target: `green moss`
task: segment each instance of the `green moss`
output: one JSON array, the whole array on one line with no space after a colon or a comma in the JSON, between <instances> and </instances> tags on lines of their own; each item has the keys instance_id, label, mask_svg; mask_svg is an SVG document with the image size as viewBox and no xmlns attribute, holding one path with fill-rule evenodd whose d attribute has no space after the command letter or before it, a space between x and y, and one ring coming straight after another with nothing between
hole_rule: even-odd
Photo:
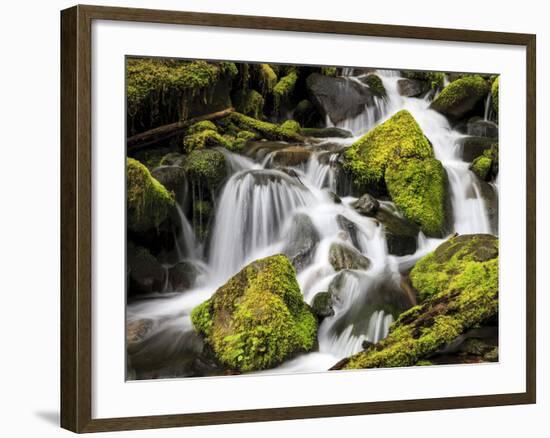
<instances>
[{"instance_id":1,"label":"green moss","mask_svg":"<svg viewBox=\"0 0 550 438\"><path fill-rule=\"evenodd\" d=\"M191 152L188 156L183 166L191 182L201 187L207 188L212 192L218 188L226 176L226 165L224 156L219 150L205 149L198 149Z\"/></svg>"},{"instance_id":2,"label":"green moss","mask_svg":"<svg viewBox=\"0 0 550 438\"><path fill-rule=\"evenodd\" d=\"M480 179L484 180L488 180L490 176L491 169L492 163L492 159L484 155L475 158L470 167L470 168Z\"/></svg>"},{"instance_id":3,"label":"green moss","mask_svg":"<svg viewBox=\"0 0 550 438\"><path fill-rule=\"evenodd\" d=\"M261 87L262 93L265 95L272 92L277 82L277 75L273 69L269 64L259 64L259 83Z\"/></svg>"},{"instance_id":4,"label":"green moss","mask_svg":"<svg viewBox=\"0 0 550 438\"><path fill-rule=\"evenodd\" d=\"M274 104L276 111L280 107L280 103L284 100L289 98L293 92L298 78L298 72L296 69L292 69L290 72L279 80L273 89Z\"/></svg>"},{"instance_id":5,"label":"green moss","mask_svg":"<svg viewBox=\"0 0 550 438\"><path fill-rule=\"evenodd\" d=\"M297 121L293 120L287 120L280 125L280 130L290 136L297 134L300 132L301 128L300 124Z\"/></svg>"},{"instance_id":6,"label":"green moss","mask_svg":"<svg viewBox=\"0 0 550 438\"><path fill-rule=\"evenodd\" d=\"M184 96L196 96L203 90L215 84L221 75L235 75L237 71L235 63L211 63L203 61L186 61L166 59L144 58L146 59L128 59L126 71L127 107L129 115L135 115L141 106L145 103L153 103L152 108L158 110L159 103L170 100L175 106L179 106L179 100ZM180 118L184 118L184 114L180 114Z\"/></svg>"},{"instance_id":7,"label":"green moss","mask_svg":"<svg viewBox=\"0 0 550 438\"><path fill-rule=\"evenodd\" d=\"M210 202L203 200L195 200L193 204L193 214L199 217L204 218L208 218L212 212L212 206Z\"/></svg>"},{"instance_id":8,"label":"green moss","mask_svg":"<svg viewBox=\"0 0 550 438\"><path fill-rule=\"evenodd\" d=\"M440 246L433 252L427 255L417 262L410 275L412 284L418 292L421 300L434 295L447 288L451 280L455 277L457 273L466 272L469 264L479 265L498 257L498 241L495 237L488 235L464 235L451 238Z\"/></svg>"},{"instance_id":9,"label":"green moss","mask_svg":"<svg viewBox=\"0 0 550 438\"><path fill-rule=\"evenodd\" d=\"M217 126L211 121L207 120L205 120L196 123L190 126L187 130L187 134L190 135L209 130L217 132L218 130Z\"/></svg>"},{"instance_id":10,"label":"green moss","mask_svg":"<svg viewBox=\"0 0 550 438\"><path fill-rule=\"evenodd\" d=\"M497 77L493 82L491 87L491 91L492 105L494 110L498 115L499 107L499 77Z\"/></svg>"},{"instance_id":11,"label":"green moss","mask_svg":"<svg viewBox=\"0 0 550 438\"><path fill-rule=\"evenodd\" d=\"M130 230L138 232L145 231L158 227L166 218L170 210L175 204L172 194L158 181L152 177L148 169L138 161L131 158L127 158L126 166L127 178L127 225Z\"/></svg>"},{"instance_id":12,"label":"green moss","mask_svg":"<svg viewBox=\"0 0 550 438\"><path fill-rule=\"evenodd\" d=\"M386 167L385 179L390 196L406 218L418 224L425 233L430 236L441 236L445 225L445 214L446 192L447 183L445 170L440 162L433 158L420 159L416 158L396 159Z\"/></svg>"},{"instance_id":13,"label":"green moss","mask_svg":"<svg viewBox=\"0 0 550 438\"><path fill-rule=\"evenodd\" d=\"M401 110L395 114L388 120L374 128L348 148L344 155L344 168L350 172L357 187L361 187L380 184L383 180L387 166L393 159L401 157L431 158L434 156L432 147L414 118L407 110Z\"/></svg>"},{"instance_id":14,"label":"green moss","mask_svg":"<svg viewBox=\"0 0 550 438\"><path fill-rule=\"evenodd\" d=\"M225 138L217 132L213 130L207 129L185 137L183 141L183 145L185 152L189 153L195 150L199 150L208 147L214 147L219 146L224 147L230 149L232 144Z\"/></svg>"},{"instance_id":15,"label":"green moss","mask_svg":"<svg viewBox=\"0 0 550 438\"><path fill-rule=\"evenodd\" d=\"M468 330L483 323L497 314L498 310L498 241L495 237L487 235L464 235L449 240L418 262L410 276L414 284L424 298L423 302L403 313L391 327L388 336L373 347L350 358L344 366L349 369L360 368L410 366L418 363ZM460 263L460 268L448 269L450 265L443 265L444 259L453 264Z\"/></svg>"},{"instance_id":16,"label":"green moss","mask_svg":"<svg viewBox=\"0 0 550 438\"><path fill-rule=\"evenodd\" d=\"M226 117L227 121L225 123L229 122L235 126L238 130L245 130L256 134L260 137L270 140L280 140L292 142L301 142L305 139L300 135L296 133L281 129L280 125L262 121L256 119L236 112L235 112Z\"/></svg>"},{"instance_id":17,"label":"green moss","mask_svg":"<svg viewBox=\"0 0 550 438\"><path fill-rule=\"evenodd\" d=\"M322 67L321 70L321 74L331 77L336 77L337 75L337 68L335 67Z\"/></svg>"},{"instance_id":18,"label":"green moss","mask_svg":"<svg viewBox=\"0 0 550 438\"><path fill-rule=\"evenodd\" d=\"M370 90L375 94L382 97L386 95L386 91L382 81L380 77L377 75L373 73L371 73L366 76L363 80L369 87Z\"/></svg>"},{"instance_id":19,"label":"green moss","mask_svg":"<svg viewBox=\"0 0 550 438\"><path fill-rule=\"evenodd\" d=\"M235 108L240 112L244 114L258 119L262 118L263 114L263 110L265 102L263 97L260 93L255 90L251 89L244 90L240 90L235 94L234 99Z\"/></svg>"},{"instance_id":20,"label":"green moss","mask_svg":"<svg viewBox=\"0 0 550 438\"><path fill-rule=\"evenodd\" d=\"M488 84L485 79L478 75L472 75L463 77L448 84L432 103L431 106L435 110L447 115L456 116L460 116L474 107L475 103L485 96L489 90Z\"/></svg>"},{"instance_id":21,"label":"green moss","mask_svg":"<svg viewBox=\"0 0 550 438\"><path fill-rule=\"evenodd\" d=\"M294 269L288 259L282 255L276 255L255 261L247 266L216 291L210 299L193 310L191 318L196 330L204 336L207 343L211 345L218 360L225 365L241 371L251 371L273 367L294 354L311 350L315 344L317 325L316 318L304 302L297 282Z\"/></svg>"}]
</instances>

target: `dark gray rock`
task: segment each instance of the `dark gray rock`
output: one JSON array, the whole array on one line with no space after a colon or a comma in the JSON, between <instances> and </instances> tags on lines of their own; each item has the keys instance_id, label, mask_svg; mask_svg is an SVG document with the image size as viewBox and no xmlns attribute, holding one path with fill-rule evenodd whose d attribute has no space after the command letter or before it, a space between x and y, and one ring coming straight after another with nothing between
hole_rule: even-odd
<instances>
[{"instance_id":1,"label":"dark gray rock","mask_svg":"<svg viewBox=\"0 0 550 438\"><path fill-rule=\"evenodd\" d=\"M174 192L176 195L176 199L181 199L187 193L187 184L186 175L184 169L178 165L162 165L152 170L151 175L170 191Z\"/></svg>"},{"instance_id":2,"label":"dark gray rock","mask_svg":"<svg viewBox=\"0 0 550 438\"><path fill-rule=\"evenodd\" d=\"M362 112L365 105L374 106L373 93L365 86L352 79L341 77L329 77L316 73L312 73L306 80L306 86L312 102L323 116L328 116L333 123L338 123L348 118L356 116Z\"/></svg>"},{"instance_id":3,"label":"dark gray rock","mask_svg":"<svg viewBox=\"0 0 550 438\"><path fill-rule=\"evenodd\" d=\"M350 240L353 244L355 248L360 250L361 248L358 237L360 232L357 226L354 222L342 215L336 215L336 221L340 229L341 229L346 233Z\"/></svg>"},{"instance_id":4,"label":"dark gray rock","mask_svg":"<svg viewBox=\"0 0 550 438\"><path fill-rule=\"evenodd\" d=\"M499 131L498 125L491 121L486 120L479 118L473 118L468 121L466 129L466 133L471 136L491 138L492 139L498 139Z\"/></svg>"},{"instance_id":5,"label":"dark gray rock","mask_svg":"<svg viewBox=\"0 0 550 438\"><path fill-rule=\"evenodd\" d=\"M157 292L162 291L166 276L166 270L150 252L145 248L136 245L128 241L127 250L127 264L128 286L128 292L130 295Z\"/></svg>"},{"instance_id":6,"label":"dark gray rock","mask_svg":"<svg viewBox=\"0 0 550 438\"><path fill-rule=\"evenodd\" d=\"M412 254L416 252L418 235L420 230L418 226L412 222L402 217L396 215L385 209L381 208L375 215L376 219L383 224L386 237L388 250L390 254L400 256Z\"/></svg>"},{"instance_id":7,"label":"dark gray rock","mask_svg":"<svg viewBox=\"0 0 550 438\"><path fill-rule=\"evenodd\" d=\"M368 269L371 263L369 259L363 255L356 249L340 243L333 243L330 248L329 253L329 262L337 272L344 269L363 270Z\"/></svg>"},{"instance_id":8,"label":"dark gray rock","mask_svg":"<svg viewBox=\"0 0 550 438\"><path fill-rule=\"evenodd\" d=\"M182 291L186 290L190 288L194 285L197 278L200 273L199 269L191 262L187 261L183 261L178 263L172 267L168 271L169 281L173 291Z\"/></svg>"},{"instance_id":9,"label":"dark gray rock","mask_svg":"<svg viewBox=\"0 0 550 438\"><path fill-rule=\"evenodd\" d=\"M421 95L429 90L429 85L427 81L423 81L414 79L408 79L400 79L397 81L398 91L400 95L408 97L416 97Z\"/></svg>"},{"instance_id":10,"label":"dark gray rock","mask_svg":"<svg viewBox=\"0 0 550 438\"><path fill-rule=\"evenodd\" d=\"M291 226L286 239L286 244L282 252L290 259L297 272L301 271L304 267L308 265L311 261L320 238L319 234L316 229L309 216L299 213L293 217Z\"/></svg>"},{"instance_id":11,"label":"dark gray rock","mask_svg":"<svg viewBox=\"0 0 550 438\"><path fill-rule=\"evenodd\" d=\"M333 308L332 297L329 292L318 292L314 297L312 303L312 309L315 315L321 320L326 317L333 316L335 313Z\"/></svg>"},{"instance_id":12,"label":"dark gray rock","mask_svg":"<svg viewBox=\"0 0 550 438\"><path fill-rule=\"evenodd\" d=\"M299 133L304 136L310 137L321 138L350 138L354 135L349 131L334 127L329 127L325 128L302 128Z\"/></svg>"},{"instance_id":13,"label":"dark gray rock","mask_svg":"<svg viewBox=\"0 0 550 438\"><path fill-rule=\"evenodd\" d=\"M350 205L359 213L365 216L371 217L375 215L378 210L380 206L379 201L369 194L364 194L356 201Z\"/></svg>"},{"instance_id":14,"label":"dark gray rock","mask_svg":"<svg viewBox=\"0 0 550 438\"><path fill-rule=\"evenodd\" d=\"M496 140L485 137L479 137L469 136L471 137L466 137L459 140L459 143L462 149L462 158L464 161L471 162L476 158L481 155L487 150L491 149Z\"/></svg>"}]
</instances>

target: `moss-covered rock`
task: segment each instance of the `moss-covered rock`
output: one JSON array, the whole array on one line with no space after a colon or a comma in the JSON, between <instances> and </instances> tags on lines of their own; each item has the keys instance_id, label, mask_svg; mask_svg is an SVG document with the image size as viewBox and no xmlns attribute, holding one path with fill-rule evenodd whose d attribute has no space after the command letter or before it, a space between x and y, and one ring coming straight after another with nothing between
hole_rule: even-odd
<instances>
[{"instance_id":1,"label":"moss-covered rock","mask_svg":"<svg viewBox=\"0 0 550 438\"><path fill-rule=\"evenodd\" d=\"M158 181L154 178L146 167L138 161L131 158L127 158L126 170L127 176L127 226L131 231L141 232L156 228L167 218L170 211L175 204L172 194Z\"/></svg>"},{"instance_id":2,"label":"moss-covered rock","mask_svg":"<svg viewBox=\"0 0 550 438\"><path fill-rule=\"evenodd\" d=\"M214 192L221 184L227 175L226 164L224 154L217 150L207 149L199 149L191 152L188 156L183 167L191 182L200 187L207 188L210 192Z\"/></svg>"},{"instance_id":3,"label":"moss-covered rock","mask_svg":"<svg viewBox=\"0 0 550 438\"><path fill-rule=\"evenodd\" d=\"M287 258L282 255L276 255L252 262L233 277L223 286L218 289L211 298L194 309L191 316L194 327L211 347L218 360L224 365L243 372L271 368L299 352L311 351L315 343L317 327L316 318L303 300L296 278L294 269Z\"/></svg>"},{"instance_id":4,"label":"moss-covered rock","mask_svg":"<svg viewBox=\"0 0 550 438\"><path fill-rule=\"evenodd\" d=\"M441 236L445 222L445 207L446 177L441 163L435 159L432 146L411 114L406 110L402 110L383 123L374 128L345 151L344 156L344 169L350 173L354 184L358 190L378 193L387 191L395 203L405 216L419 225L426 234L433 236Z\"/></svg>"},{"instance_id":5,"label":"moss-covered rock","mask_svg":"<svg viewBox=\"0 0 550 438\"><path fill-rule=\"evenodd\" d=\"M331 66L327 66L325 67L321 67L321 74L327 76L331 77L335 77L338 75L338 71L337 67Z\"/></svg>"},{"instance_id":6,"label":"moss-covered rock","mask_svg":"<svg viewBox=\"0 0 550 438\"><path fill-rule=\"evenodd\" d=\"M314 297L312 301L312 310L315 315L321 320L327 317L333 316L335 314L333 306L332 294L328 292L318 292Z\"/></svg>"},{"instance_id":7,"label":"moss-covered rock","mask_svg":"<svg viewBox=\"0 0 550 438\"><path fill-rule=\"evenodd\" d=\"M262 89L262 94L272 93L273 89L277 82L278 78L276 73L271 65L264 63L259 65L259 82Z\"/></svg>"},{"instance_id":8,"label":"moss-covered rock","mask_svg":"<svg viewBox=\"0 0 550 438\"><path fill-rule=\"evenodd\" d=\"M432 103L431 108L447 116L455 118L459 118L470 112L481 99L486 96L489 91L489 85L485 79L478 75L474 75L461 78L447 85Z\"/></svg>"},{"instance_id":9,"label":"moss-covered rock","mask_svg":"<svg viewBox=\"0 0 550 438\"><path fill-rule=\"evenodd\" d=\"M406 217L419 225L425 234L432 236L443 236L446 218L445 206L446 202L446 191L447 183L445 170L440 162L434 158L423 159L413 158L404 158L393 162L386 168L385 179L389 193L392 199Z\"/></svg>"},{"instance_id":10,"label":"moss-covered rock","mask_svg":"<svg viewBox=\"0 0 550 438\"><path fill-rule=\"evenodd\" d=\"M189 135L196 134L203 131L213 131L218 132L218 128L217 127L212 121L208 120L204 120L193 124L187 130L187 134Z\"/></svg>"},{"instance_id":11,"label":"moss-covered rock","mask_svg":"<svg viewBox=\"0 0 550 438\"><path fill-rule=\"evenodd\" d=\"M371 73L360 79L364 83L369 86L370 90L376 95L380 97L386 96L386 91L382 81L380 77L377 74Z\"/></svg>"},{"instance_id":12,"label":"moss-covered rock","mask_svg":"<svg viewBox=\"0 0 550 438\"><path fill-rule=\"evenodd\" d=\"M293 112L293 118L297 121L303 126L309 127L322 125L322 120L321 116L313 104L307 99L303 99L298 103Z\"/></svg>"},{"instance_id":13,"label":"moss-covered rock","mask_svg":"<svg viewBox=\"0 0 550 438\"><path fill-rule=\"evenodd\" d=\"M336 369L344 368L349 369L385 367L399 367L415 365L454 340L460 335L494 317L498 311L498 241L495 237L487 235L465 235L450 239L417 263L411 275L412 282L424 299L422 303L401 314L395 323L391 326L388 336L377 344L354 356L337 364Z\"/></svg>"},{"instance_id":14,"label":"moss-covered rock","mask_svg":"<svg viewBox=\"0 0 550 438\"><path fill-rule=\"evenodd\" d=\"M493 82L491 88L491 94L492 104L493 108L497 115L498 115L499 109L499 77L497 77Z\"/></svg>"},{"instance_id":15,"label":"moss-covered rock","mask_svg":"<svg viewBox=\"0 0 550 438\"><path fill-rule=\"evenodd\" d=\"M498 239L491 235L464 235L453 237L441 245L434 251L417 262L410 275L412 284L418 292L421 300L434 296L449 288L451 283L457 279L465 280L466 272L476 273L480 266L484 266L488 263L498 258Z\"/></svg>"},{"instance_id":16,"label":"moss-covered rock","mask_svg":"<svg viewBox=\"0 0 550 438\"><path fill-rule=\"evenodd\" d=\"M282 129L279 125L259 120L240 113L234 112L224 119L228 119L225 123L229 122L234 125L237 129L251 132L256 134L260 137L270 140L279 140L291 142L304 142L304 137L297 133L287 129Z\"/></svg>"},{"instance_id":17,"label":"moss-covered rock","mask_svg":"<svg viewBox=\"0 0 550 438\"><path fill-rule=\"evenodd\" d=\"M229 149L233 148L231 142L214 130L207 129L185 136L183 142L183 147L185 152L189 153L195 150L199 150L208 147L213 147L220 146Z\"/></svg>"},{"instance_id":18,"label":"moss-covered rock","mask_svg":"<svg viewBox=\"0 0 550 438\"><path fill-rule=\"evenodd\" d=\"M484 155L475 158L471 165L470 169L481 179L485 181L489 180L492 163L492 159Z\"/></svg>"}]
</instances>

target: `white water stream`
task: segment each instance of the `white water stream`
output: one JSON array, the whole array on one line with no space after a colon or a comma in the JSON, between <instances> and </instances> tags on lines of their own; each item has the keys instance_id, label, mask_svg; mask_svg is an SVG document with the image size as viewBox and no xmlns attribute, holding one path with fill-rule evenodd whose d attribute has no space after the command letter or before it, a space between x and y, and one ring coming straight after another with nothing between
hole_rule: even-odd
<instances>
[{"instance_id":1,"label":"white water stream","mask_svg":"<svg viewBox=\"0 0 550 438\"><path fill-rule=\"evenodd\" d=\"M309 216L320 238L311 261L297 276L305 301L311 303L317 292L332 290L334 298L334 315L324 319L318 330L318 351L300 355L267 372L302 372L326 370L343 358L361 351L364 342L376 343L385 337L394 318L384 300L395 306L407 301L400 287L401 272L411 267L415 261L436 247L443 240L427 238L421 233L418 238L418 249L413 255L398 257L389 254L383 229L375 220L358 214L350 205L356 198L344 196L338 205L325 189L336 191L338 153L327 152L322 143L314 148L306 167L295 168L297 178L275 169L264 169L260 163L224 150L231 175L223 187L216 204L216 215L205 262L207 271L202 286L163 298L143 300L127 305L128 320L153 319L157 328L150 337L157 343L169 343L175 331L181 336L192 331L189 316L192 309L210 296L221 285L248 263L258 258L281 252L287 243L285 239L293 217L298 213ZM463 135L453 130L445 117L429 108L430 101L426 99L401 97L397 90L398 72L379 70L388 96L375 99L375 107L365 107L364 112L336 126L352 131L354 137L347 139L330 139L326 141L350 146L356 139L400 110L408 109L432 144L437 159L441 161L448 175L450 200L453 213L451 233L493 233L478 180L461 158L460 141ZM350 237L339 225L339 216L355 224L357 249L372 262L367 271L335 271L328 260L329 249L333 241L351 245ZM191 228L180 209L184 237L177 245L197 247ZM153 335L162 331L163 321L170 321L165 337ZM180 248L189 257L200 258L195 250ZM345 75L351 81L357 81L350 68ZM498 192L498 184L492 184L493 189Z\"/></svg>"}]
</instances>

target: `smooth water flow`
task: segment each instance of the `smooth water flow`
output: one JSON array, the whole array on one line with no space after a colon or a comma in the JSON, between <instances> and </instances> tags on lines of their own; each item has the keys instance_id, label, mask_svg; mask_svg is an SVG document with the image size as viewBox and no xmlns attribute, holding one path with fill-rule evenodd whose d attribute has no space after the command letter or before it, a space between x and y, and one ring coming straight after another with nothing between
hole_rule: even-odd
<instances>
[{"instance_id":1,"label":"smooth water flow","mask_svg":"<svg viewBox=\"0 0 550 438\"><path fill-rule=\"evenodd\" d=\"M389 254L383 227L374 219L359 215L350 205L356 198L344 196L339 204L326 192L337 188L340 151L327 150L323 142L310 147L313 152L306 165L294 168L294 174L268 168L252 159L221 149L226 158L229 176L216 200L216 211L205 255L201 255L191 226L178 206L182 232L176 242L180 258L188 257L202 262L204 273L202 286L160 299L141 300L128 306L128 321L144 318L153 320L156 328L145 346L152 351L172 349L174 336L182 339L193 334L189 316L192 309L210 296L234 274L254 259L281 252L285 244L286 232L295 214L305 214L310 218L319 235L319 241L310 263L298 273L298 281L305 300L310 304L318 292L331 291L333 298L334 316L325 317L318 330L318 351L301 355L268 372L301 372L326 370L339 360L362 350L366 344L378 342L386 336L395 316L390 308L402 309L413 305L399 286L402 270L408 269L423 255L437 246L442 240L427 238L421 233L418 238L418 249L414 255L398 257ZM407 98L398 94L399 71L378 70L388 95L383 98L375 98L373 106L366 106L362 113L337 125L352 132L354 138L326 140L342 149L401 109L409 110L433 145L436 158L441 161L447 172L452 215L449 233L492 233L491 227L480 184L461 157L460 139L464 136L452 128L445 117L429 108L430 98ZM345 270L337 273L328 261L332 244L354 247L371 261L370 268L362 271ZM354 76L354 69L343 69L347 81L355 81L367 87ZM163 330L169 330L170 336L154 336ZM391 202L383 202L387 209L395 208ZM498 180L491 188L498 192Z\"/></svg>"}]
</instances>

